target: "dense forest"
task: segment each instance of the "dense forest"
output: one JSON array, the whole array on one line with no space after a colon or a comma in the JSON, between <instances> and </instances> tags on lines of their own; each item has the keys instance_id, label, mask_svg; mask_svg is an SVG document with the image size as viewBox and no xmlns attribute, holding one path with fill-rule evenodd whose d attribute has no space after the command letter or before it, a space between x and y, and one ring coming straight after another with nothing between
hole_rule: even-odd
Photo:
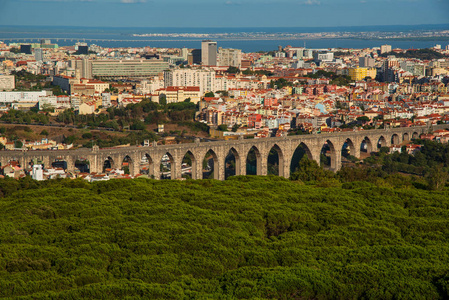
<instances>
[{"instance_id":1,"label":"dense forest","mask_svg":"<svg viewBox=\"0 0 449 300\"><path fill-rule=\"evenodd\" d=\"M293 181L276 177L237 176L221 182L213 180L161 181L143 179L110 181L91 184L80 180L59 180L36 182L28 178L18 180L0 179L0 297L11 298L58 299L103 298L114 299L149 298L195 298L348 299L444 299L449 297L449 191L427 191L388 177L375 183L335 179L313 182L320 171L316 168L314 176Z\"/></svg>"}]
</instances>

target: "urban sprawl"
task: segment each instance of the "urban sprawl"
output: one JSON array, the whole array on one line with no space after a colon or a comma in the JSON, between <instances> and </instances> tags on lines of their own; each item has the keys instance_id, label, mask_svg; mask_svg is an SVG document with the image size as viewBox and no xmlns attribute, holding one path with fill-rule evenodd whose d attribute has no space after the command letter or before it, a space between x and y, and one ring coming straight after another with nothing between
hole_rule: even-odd
<instances>
[{"instance_id":1,"label":"urban sprawl","mask_svg":"<svg viewBox=\"0 0 449 300\"><path fill-rule=\"evenodd\" d=\"M315 134L397 127L426 126L449 123L449 46L436 45L430 49L393 49L388 45L364 49L310 49L303 47L282 46L270 52L244 53L240 50L219 47L215 41L205 40L198 45L198 49L139 48L107 48L79 43L73 46L59 47L48 39L35 44L0 43L0 115L8 115L13 111L34 111L55 116L69 109L78 115L98 115L106 113L112 107L124 107L144 101L150 101L165 105L173 103L190 102L196 105L195 121L209 126L210 138L225 140L243 138L265 138L297 134ZM81 177L91 181L115 178L130 178L126 171L126 162L118 169L105 168L102 174L89 173L86 167L73 174L64 169L64 164L45 166L38 162L24 166L12 159L9 164L0 167L2 175L17 178L28 175L39 180L61 177ZM75 150L79 145L62 143L47 138L37 141L12 139L4 134L0 139L2 151ZM50 88L18 81L18 74L43 75ZM449 131L441 130L423 135L420 139L433 139L448 142ZM390 151L416 151L420 146L405 141L402 145L391 145ZM161 162L161 169L166 168L169 164L168 157ZM158 142L174 142L168 136ZM126 130L115 126L107 130ZM165 129L160 123L159 134Z\"/></svg>"}]
</instances>

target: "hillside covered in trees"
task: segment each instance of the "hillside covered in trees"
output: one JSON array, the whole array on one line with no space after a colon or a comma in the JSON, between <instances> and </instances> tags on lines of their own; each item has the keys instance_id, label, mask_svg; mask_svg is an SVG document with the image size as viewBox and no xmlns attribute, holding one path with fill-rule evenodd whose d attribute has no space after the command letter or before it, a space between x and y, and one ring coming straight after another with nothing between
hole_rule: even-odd
<instances>
[{"instance_id":1,"label":"hillside covered in trees","mask_svg":"<svg viewBox=\"0 0 449 300\"><path fill-rule=\"evenodd\" d=\"M248 177L232 177L224 182L210 180L194 181L116 180L91 184L78 180L60 180L36 182L27 178L20 181L1 179L0 217L0 297L10 298L21 297L37 299L126 298L163 298L167 299L196 298L351 299L443 299L449 297L449 191L427 191L408 186L401 188L388 178L375 183L361 182L338 182L331 187L325 187L321 184L305 184L276 177Z\"/></svg>"}]
</instances>

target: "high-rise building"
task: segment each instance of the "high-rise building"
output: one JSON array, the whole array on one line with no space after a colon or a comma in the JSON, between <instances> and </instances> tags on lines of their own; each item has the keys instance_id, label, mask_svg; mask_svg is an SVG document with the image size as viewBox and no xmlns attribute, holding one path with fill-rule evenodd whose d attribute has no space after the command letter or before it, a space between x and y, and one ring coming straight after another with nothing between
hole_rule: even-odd
<instances>
[{"instance_id":1,"label":"high-rise building","mask_svg":"<svg viewBox=\"0 0 449 300\"><path fill-rule=\"evenodd\" d=\"M368 56L364 57L360 57L359 60L359 67L364 68L366 67L371 68L375 66L375 60L372 58Z\"/></svg>"},{"instance_id":2,"label":"high-rise building","mask_svg":"<svg viewBox=\"0 0 449 300\"><path fill-rule=\"evenodd\" d=\"M188 58L188 56L189 52L187 48L182 48L181 51L181 57L185 60L189 59Z\"/></svg>"},{"instance_id":3,"label":"high-rise building","mask_svg":"<svg viewBox=\"0 0 449 300\"><path fill-rule=\"evenodd\" d=\"M81 59L71 60L69 62L69 67L74 69L75 71L75 77L78 78L86 78L90 79L93 78L92 73L92 68L89 59L85 58Z\"/></svg>"},{"instance_id":4,"label":"high-rise building","mask_svg":"<svg viewBox=\"0 0 449 300\"><path fill-rule=\"evenodd\" d=\"M29 44L24 44L20 45L20 52L26 54L32 54L31 47L31 45Z\"/></svg>"},{"instance_id":5,"label":"high-rise building","mask_svg":"<svg viewBox=\"0 0 449 300\"><path fill-rule=\"evenodd\" d=\"M209 66L216 66L217 64L217 43L210 40L206 40L202 42L201 53L201 61L202 65Z\"/></svg>"},{"instance_id":6,"label":"high-rise building","mask_svg":"<svg viewBox=\"0 0 449 300\"><path fill-rule=\"evenodd\" d=\"M189 61L189 64L197 64L201 64L202 54L202 50L200 49L194 49L193 51L192 49L191 56L192 60L191 63Z\"/></svg>"},{"instance_id":7,"label":"high-rise building","mask_svg":"<svg viewBox=\"0 0 449 300\"><path fill-rule=\"evenodd\" d=\"M392 49L391 45L382 45L380 48L380 52L381 54L386 53L388 53L392 51Z\"/></svg>"},{"instance_id":8,"label":"high-rise building","mask_svg":"<svg viewBox=\"0 0 449 300\"><path fill-rule=\"evenodd\" d=\"M309 49L301 48L297 48L296 53L297 58L300 59L309 59L313 58L313 50Z\"/></svg>"},{"instance_id":9,"label":"high-rise building","mask_svg":"<svg viewBox=\"0 0 449 300\"><path fill-rule=\"evenodd\" d=\"M39 48L36 48L35 50L34 48L35 60L39 62L39 61L43 61L44 60L43 49Z\"/></svg>"},{"instance_id":10,"label":"high-rise building","mask_svg":"<svg viewBox=\"0 0 449 300\"><path fill-rule=\"evenodd\" d=\"M241 67L242 53L240 49L224 49L220 47L218 51L218 57L219 65L222 66L230 66L239 68Z\"/></svg>"}]
</instances>

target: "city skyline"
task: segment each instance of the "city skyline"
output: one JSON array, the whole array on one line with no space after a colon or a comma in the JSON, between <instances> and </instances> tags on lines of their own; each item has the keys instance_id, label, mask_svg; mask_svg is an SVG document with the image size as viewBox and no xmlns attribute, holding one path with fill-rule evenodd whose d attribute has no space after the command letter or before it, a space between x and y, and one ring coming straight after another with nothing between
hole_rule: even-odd
<instances>
[{"instance_id":1,"label":"city skyline","mask_svg":"<svg viewBox=\"0 0 449 300\"><path fill-rule=\"evenodd\" d=\"M344 0L332 1L328 0L282 1L227 0L213 1L195 0L188 3L177 0L158 2L146 0L1 0L0 9L3 13L0 25L69 26L132 27L180 27L184 26L197 27L327 27L350 26L403 25L438 24L449 23L449 19L446 14L449 9L448 1L436 0L427 1L415 0L384 0L380 1L360 0Z\"/></svg>"}]
</instances>

